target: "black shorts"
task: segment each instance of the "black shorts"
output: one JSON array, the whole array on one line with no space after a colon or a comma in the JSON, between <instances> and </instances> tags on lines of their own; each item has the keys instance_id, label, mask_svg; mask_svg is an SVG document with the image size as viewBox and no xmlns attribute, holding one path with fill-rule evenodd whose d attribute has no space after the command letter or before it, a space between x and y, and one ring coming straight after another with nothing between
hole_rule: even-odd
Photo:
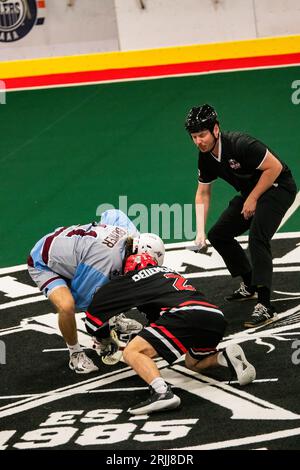
<instances>
[{"instance_id":1,"label":"black shorts","mask_svg":"<svg viewBox=\"0 0 300 470\"><path fill-rule=\"evenodd\" d=\"M175 307L166 312L155 322L144 328L138 335L145 339L155 349L159 356L163 357L170 365L188 351L194 359L201 360L216 352L216 347L223 337L227 323L222 312L216 306L192 305Z\"/></svg>"}]
</instances>

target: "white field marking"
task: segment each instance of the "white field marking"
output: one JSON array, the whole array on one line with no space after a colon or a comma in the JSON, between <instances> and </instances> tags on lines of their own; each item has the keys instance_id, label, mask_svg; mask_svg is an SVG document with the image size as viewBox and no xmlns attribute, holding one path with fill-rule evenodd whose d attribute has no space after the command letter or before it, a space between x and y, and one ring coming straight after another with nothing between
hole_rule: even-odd
<instances>
[{"instance_id":1,"label":"white field marking","mask_svg":"<svg viewBox=\"0 0 300 470\"><path fill-rule=\"evenodd\" d=\"M12 273L20 271L27 270L28 266L27 264L20 264L22 265L11 266L13 267L0 268L0 275L5 274Z\"/></svg>"},{"instance_id":2,"label":"white field marking","mask_svg":"<svg viewBox=\"0 0 300 470\"><path fill-rule=\"evenodd\" d=\"M13 92L44 89L59 88L74 87L94 85L103 85L113 83L117 83L137 81L154 80L175 78L204 75L220 74L236 72L244 72L256 70L273 69L288 68L293 67L297 67L300 65L297 63L295 64L269 65L228 69L215 70L192 72L164 75L142 77L124 78L86 82L74 83L59 84L49 85L44 85L32 87L22 87L6 89L6 93Z\"/></svg>"},{"instance_id":3,"label":"white field marking","mask_svg":"<svg viewBox=\"0 0 300 470\"><path fill-rule=\"evenodd\" d=\"M43 353L54 352L59 352L68 351L68 348L55 348L51 349L46 349L42 350ZM92 349L92 347L82 347L83 350L88 349ZM124 350L124 347L120 346L119 345L119 350L122 350L122 347Z\"/></svg>"},{"instance_id":4,"label":"white field marking","mask_svg":"<svg viewBox=\"0 0 300 470\"><path fill-rule=\"evenodd\" d=\"M64 348L56 348L44 349L41 351L45 353L52 352L59 352L68 351L68 348L66 347ZM121 345L123 344L119 344L119 350L121 350L125 348L126 347ZM82 349L92 349L92 347L91 346L87 347L82 346ZM91 338L89 335L88 336Z\"/></svg>"},{"instance_id":5,"label":"white field marking","mask_svg":"<svg viewBox=\"0 0 300 470\"><path fill-rule=\"evenodd\" d=\"M186 249L188 245L186 242L182 242L174 244L166 245L165 265L169 266L177 271L185 274L188 264L192 265L197 269L198 267L201 272L197 272L186 274L186 278L196 278L218 276L230 276L229 272L226 267L224 261L218 252L209 245L207 253L195 253L188 249ZM281 257L273 259L274 272L291 272L295 271L299 272L300 268L299 264L300 258L300 244L295 248ZM274 238L280 239L295 238L295 234L293 231L293 236L291 237L287 234L276 234ZM247 247L246 241L241 243L244 249ZM300 238L300 233L297 231L296 238ZM240 242L244 237L237 237ZM190 246L193 246L193 242L190 242ZM296 267L292 265L296 263Z\"/></svg>"},{"instance_id":6,"label":"white field marking","mask_svg":"<svg viewBox=\"0 0 300 470\"><path fill-rule=\"evenodd\" d=\"M230 274L228 270L226 269L220 269L222 270L218 270L201 272L187 274L183 273L184 277L188 279L198 278L202 278L220 276L230 276ZM177 269L178 271L180 270L178 269Z\"/></svg>"},{"instance_id":7,"label":"white field marking","mask_svg":"<svg viewBox=\"0 0 300 470\"><path fill-rule=\"evenodd\" d=\"M105 386L109 384L135 375L135 371L128 367L126 367L109 373L89 379L83 381L78 384L73 384L46 392L38 394L34 396L0 407L0 418L23 412L43 405L55 401L77 394L85 393L98 387ZM157 363L157 368L166 367L167 363L163 360Z\"/></svg>"},{"instance_id":8,"label":"white field marking","mask_svg":"<svg viewBox=\"0 0 300 470\"><path fill-rule=\"evenodd\" d=\"M285 214L279 226L278 231L286 222L293 214L298 208L300 205L300 191L299 191L296 196L294 203L293 203Z\"/></svg>"},{"instance_id":9,"label":"white field marking","mask_svg":"<svg viewBox=\"0 0 300 470\"><path fill-rule=\"evenodd\" d=\"M192 371L180 365L176 365L169 369L163 369L162 375L165 380L176 387L184 390L226 409L230 410L232 414L231 419L258 420L293 420L300 419L300 415L286 410L267 401L259 398L246 392L214 379Z\"/></svg>"},{"instance_id":10,"label":"white field marking","mask_svg":"<svg viewBox=\"0 0 300 470\"><path fill-rule=\"evenodd\" d=\"M33 317L29 317L22 320L18 326L13 327L0 330L0 336L8 335L9 334L31 330L32 331L36 331L48 334L56 334L61 337L61 334L58 327L57 317L57 313L49 313L47 314L37 315ZM90 335L83 329L85 325L81 326L79 323L77 326L79 344L91 350L92 343L91 345L92 340ZM85 316L84 312L80 312L75 315L79 320ZM62 348L63 351L66 348Z\"/></svg>"},{"instance_id":11,"label":"white field marking","mask_svg":"<svg viewBox=\"0 0 300 470\"><path fill-rule=\"evenodd\" d=\"M75 394L86 392L91 389L106 385L117 380L130 377L136 373L132 370L125 370L103 375L99 379L99 377L81 382L75 386L69 386L57 389L22 400L15 403L0 407L0 418L1 418L29 410L64 398L72 396Z\"/></svg>"},{"instance_id":12,"label":"white field marking","mask_svg":"<svg viewBox=\"0 0 300 470\"><path fill-rule=\"evenodd\" d=\"M11 399L28 398L38 396L41 394L22 394L20 395L14 395L0 396L0 399L4 400Z\"/></svg>"},{"instance_id":13,"label":"white field marking","mask_svg":"<svg viewBox=\"0 0 300 470\"><path fill-rule=\"evenodd\" d=\"M294 332L290 332L284 333L285 332L280 332L280 337L283 336L298 336L300 335L300 331L296 332L298 331Z\"/></svg>"},{"instance_id":14,"label":"white field marking","mask_svg":"<svg viewBox=\"0 0 300 470\"><path fill-rule=\"evenodd\" d=\"M176 365L170 370L166 361L163 360L157 363L159 369L164 368L162 375L168 382L176 387L197 395L224 408L230 409L233 415L231 419L299 419L299 416L249 394L212 379L190 371L184 367ZM78 394L87 393L94 389L135 375L134 371L127 367L100 377L86 380L78 384L74 384L47 392L43 393L0 407L0 418L23 412L41 406L45 404ZM185 372L183 376L181 372ZM186 378L190 375L190 379Z\"/></svg>"},{"instance_id":15,"label":"white field marking","mask_svg":"<svg viewBox=\"0 0 300 470\"><path fill-rule=\"evenodd\" d=\"M286 297L279 299L272 299L272 303L275 302L277 302L289 300L293 300L300 299L300 296L296 297Z\"/></svg>"},{"instance_id":16,"label":"white field marking","mask_svg":"<svg viewBox=\"0 0 300 470\"><path fill-rule=\"evenodd\" d=\"M276 265L288 264L299 263L300 257L300 243L297 243L296 247L291 251L288 252L283 256L279 258L274 258L273 260L273 264Z\"/></svg>"},{"instance_id":17,"label":"white field marking","mask_svg":"<svg viewBox=\"0 0 300 470\"><path fill-rule=\"evenodd\" d=\"M254 383L260 383L277 382L278 380L278 378L275 378L271 379L257 379L252 382ZM237 384L240 383L236 380L231 380L230 383L233 384ZM228 383L228 381L224 381L221 383Z\"/></svg>"},{"instance_id":18,"label":"white field marking","mask_svg":"<svg viewBox=\"0 0 300 470\"><path fill-rule=\"evenodd\" d=\"M10 334L19 333L26 331L35 331L51 335L54 334L61 336L57 325L57 321L53 320L53 325L49 324L46 320L51 315L56 319L57 318L56 314L55 314L45 314L35 318L42 319L40 322L36 321L34 317L25 318L20 321L20 324L14 327L5 328L0 330L0 336L5 336ZM78 332L78 336L80 336L80 332ZM45 321L42 320L45 316Z\"/></svg>"},{"instance_id":19,"label":"white field marking","mask_svg":"<svg viewBox=\"0 0 300 470\"><path fill-rule=\"evenodd\" d=\"M10 334L19 333L26 331L31 331L38 332L51 335L53 334L57 334L57 332L52 328L45 326L37 324L32 323L24 326L22 325L16 327L0 330L0 336L6 336Z\"/></svg>"},{"instance_id":20,"label":"white field marking","mask_svg":"<svg viewBox=\"0 0 300 470\"><path fill-rule=\"evenodd\" d=\"M129 418L129 421L140 420L147 420L149 416L148 414L144 414L146 415L141 415L133 416Z\"/></svg>"},{"instance_id":21,"label":"white field marking","mask_svg":"<svg viewBox=\"0 0 300 470\"><path fill-rule=\"evenodd\" d=\"M1 310L22 305L38 302L42 301L46 301L48 299L43 295L39 296L31 297L20 300L10 302L2 304L0 304L0 310Z\"/></svg>"},{"instance_id":22,"label":"white field marking","mask_svg":"<svg viewBox=\"0 0 300 470\"><path fill-rule=\"evenodd\" d=\"M38 323L33 323L31 329L35 329L38 324L47 325L45 326L52 329L54 334L56 334L61 337L61 334L58 326L57 317L56 313L51 312L51 313L39 315L40 316L34 316L33 320ZM84 312L76 313L77 327L78 340L80 345L90 349L92 348L92 339L90 335L86 332L84 324L79 321L86 317Z\"/></svg>"},{"instance_id":23,"label":"white field marking","mask_svg":"<svg viewBox=\"0 0 300 470\"><path fill-rule=\"evenodd\" d=\"M201 445L177 448L167 449L170 450L213 450L225 448L234 447L252 444L267 441L269 442L278 439L282 439L294 436L300 435L300 427L292 429L278 431L259 435L250 436L243 438L229 440L225 441L221 441L213 443Z\"/></svg>"},{"instance_id":24,"label":"white field marking","mask_svg":"<svg viewBox=\"0 0 300 470\"><path fill-rule=\"evenodd\" d=\"M0 276L0 291L4 293L4 296L10 299L20 298L20 297L33 295L41 293L38 287L34 287L30 285L25 284L19 281L13 276Z\"/></svg>"},{"instance_id":25,"label":"white field marking","mask_svg":"<svg viewBox=\"0 0 300 470\"><path fill-rule=\"evenodd\" d=\"M294 293L296 292L286 292L275 290L272 292L285 295L298 296L300 296L300 292Z\"/></svg>"},{"instance_id":26,"label":"white field marking","mask_svg":"<svg viewBox=\"0 0 300 470\"><path fill-rule=\"evenodd\" d=\"M110 389L94 390L83 392L81 393L87 393L91 394L98 393L117 392L125 392L132 391L145 390L149 390L149 388L147 387L126 387L122 388L114 388Z\"/></svg>"},{"instance_id":27,"label":"white field marking","mask_svg":"<svg viewBox=\"0 0 300 470\"><path fill-rule=\"evenodd\" d=\"M57 348L53 349L46 349L42 350L43 354L45 352L57 352L68 351L68 348ZM89 348L82 348L85 349L91 349Z\"/></svg>"}]
</instances>

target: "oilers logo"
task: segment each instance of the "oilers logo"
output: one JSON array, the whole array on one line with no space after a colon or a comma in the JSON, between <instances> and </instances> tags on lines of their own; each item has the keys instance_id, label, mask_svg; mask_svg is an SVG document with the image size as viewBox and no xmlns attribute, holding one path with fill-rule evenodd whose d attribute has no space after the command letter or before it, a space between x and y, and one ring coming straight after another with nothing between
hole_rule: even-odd
<instances>
[{"instance_id":1,"label":"oilers logo","mask_svg":"<svg viewBox=\"0 0 300 470\"><path fill-rule=\"evenodd\" d=\"M0 0L0 42L5 42L7 43L19 40L28 34L35 24L43 24L45 18L39 18L39 11L40 7L44 8L46 2L38 2L35 0Z\"/></svg>"}]
</instances>

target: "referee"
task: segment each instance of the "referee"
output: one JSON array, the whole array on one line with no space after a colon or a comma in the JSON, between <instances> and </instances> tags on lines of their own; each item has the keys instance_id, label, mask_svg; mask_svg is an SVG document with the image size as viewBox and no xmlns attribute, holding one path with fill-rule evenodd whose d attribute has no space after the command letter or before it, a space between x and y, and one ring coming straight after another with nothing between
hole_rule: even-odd
<instances>
[{"instance_id":1,"label":"referee","mask_svg":"<svg viewBox=\"0 0 300 470\"><path fill-rule=\"evenodd\" d=\"M198 186L195 199L197 228L196 245L206 245L205 225L211 197L211 184L219 177L228 182L239 194L233 198L214 226L209 231L206 237L222 257L232 277L240 276L242 280L239 288L225 299L231 301L236 301L259 298L250 319L243 324L247 328L263 325L278 319L274 308L270 303L272 283L272 256L270 242L282 219L294 200L297 192L296 184L289 168L276 154L260 141L246 134L238 132L221 132L216 111L208 103L191 109L186 118L185 127L199 151L198 166ZM249 230L249 247L251 263L235 238Z\"/></svg>"}]
</instances>

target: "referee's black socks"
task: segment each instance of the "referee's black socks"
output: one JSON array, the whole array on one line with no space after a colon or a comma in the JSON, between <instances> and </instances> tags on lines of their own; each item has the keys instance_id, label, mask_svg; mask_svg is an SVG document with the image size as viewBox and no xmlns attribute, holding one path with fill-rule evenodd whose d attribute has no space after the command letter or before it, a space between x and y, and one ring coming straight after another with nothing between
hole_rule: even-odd
<instances>
[{"instance_id":1,"label":"referee's black socks","mask_svg":"<svg viewBox=\"0 0 300 470\"><path fill-rule=\"evenodd\" d=\"M254 293L256 290L256 286L251 285L252 273L250 270L248 273L242 275L242 278L246 288L249 293L254 294Z\"/></svg>"},{"instance_id":2,"label":"referee's black socks","mask_svg":"<svg viewBox=\"0 0 300 470\"><path fill-rule=\"evenodd\" d=\"M271 306L270 302L271 292L266 286L257 286L258 298L258 303L260 303L266 307L270 307Z\"/></svg>"}]
</instances>

